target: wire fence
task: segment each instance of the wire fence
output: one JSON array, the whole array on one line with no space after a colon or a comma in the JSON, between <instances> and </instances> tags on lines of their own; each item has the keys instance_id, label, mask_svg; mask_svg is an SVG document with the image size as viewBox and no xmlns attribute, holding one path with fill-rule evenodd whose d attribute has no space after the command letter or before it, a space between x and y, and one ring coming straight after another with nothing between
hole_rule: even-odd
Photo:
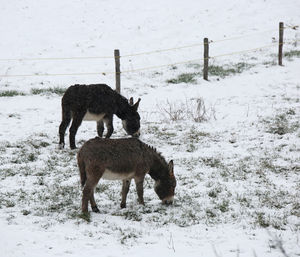
<instances>
[{"instance_id":1,"label":"wire fence","mask_svg":"<svg viewBox=\"0 0 300 257\"><path fill-rule=\"evenodd\" d=\"M41 57L37 58L0 58L0 62L10 62L33 61L44 61L77 60L85 60L108 59L115 59L116 56L89 56L87 57L53 57L45 58ZM51 76L82 76L101 75L116 74L116 71L104 71L100 72L62 73L46 73L24 74L1 74L0 77L4 78L21 77L28 77ZM170 48L142 52L138 53L128 54L117 56L119 58L125 58L138 56L155 54L178 50L197 47L206 45L204 43L197 43L188 45ZM188 60L160 65L156 65L134 69L123 70L123 71L119 73L139 72L138 71L148 70L189 63L202 61L207 58L195 58L197 59ZM219 57L242 54L244 53L253 52L267 48L278 46L278 42L274 42L274 43L254 48L222 54L213 56L209 56L208 59L214 59ZM221 42L233 40L237 40L242 38L251 37L260 34L265 34L265 33L278 31L278 29L273 29L237 36L216 40L210 40L208 43L209 45ZM289 29L296 30L300 27L297 25L295 26L286 26L281 29ZM281 44L283 44L299 42L300 40L286 41Z\"/></svg>"}]
</instances>

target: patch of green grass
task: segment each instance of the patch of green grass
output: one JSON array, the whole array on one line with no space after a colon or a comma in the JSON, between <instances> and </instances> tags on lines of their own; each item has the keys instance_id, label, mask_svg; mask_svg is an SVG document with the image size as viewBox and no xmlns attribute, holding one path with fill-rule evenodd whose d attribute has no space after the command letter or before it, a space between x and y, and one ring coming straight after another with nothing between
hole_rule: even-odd
<instances>
[{"instance_id":1,"label":"patch of green grass","mask_svg":"<svg viewBox=\"0 0 300 257\"><path fill-rule=\"evenodd\" d=\"M217 208L223 213L229 211L229 200L225 199L227 200L223 199L222 202L217 205Z\"/></svg>"},{"instance_id":2,"label":"patch of green grass","mask_svg":"<svg viewBox=\"0 0 300 257\"><path fill-rule=\"evenodd\" d=\"M275 116L273 121L271 123L267 132L274 134L283 135L289 132L288 120L286 115L284 114L280 114Z\"/></svg>"},{"instance_id":3,"label":"patch of green grass","mask_svg":"<svg viewBox=\"0 0 300 257\"><path fill-rule=\"evenodd\" d=\"M142 219L142 215L138 212L135 210L126 209L126 210L118 212L113 213L112 215L117 216L122 216L126 218L124 219L135 221L141 221Z\"/></svg>"},{"instance_id":4,"label":"patch of green grass","mask_svg":"<svg viewBox=\"0 0 300 257\"><path fill-rule=\"evenodd\" d=\"M212 189L208 192L208 196L212 198L217 198L217 197L222 191L221 187L216 187Z\"/></svg>"},{"instance_id":5,"label":"patch of green grass","mask_svg":"<svg viewBox=\"0 0 300 257\"><path fill-rule=\"evenodd\" d=\"M167 83L172 84L187 83L194 84L198 81L197 80L195 77L202 75L199 73L183 73L179 75L178 74L177 78L167 80Z\"/></svg>"},{"instance_id":6,"label":"patch of green grass","mask_svg":"<svg viewBox=\"0 0 300 257\"><path fill-rule=\"evenodd\" d=\"M210 76L215 76L219 77L224 78L231 75L242 73L242 72L251 68L255 65L243 62L240 62L235 64L230 64L222 66L214 65L209 65L208 70L209 77ZM183 73L179 75L175 78L167 80L167 83L172 84L186 83L193 84L197 83L197 77L198 77L202 76L202 72L192 72L188 73ZM197 64L190 64L188 67L199 69L201 66Z\"/></svg>"},{"instance_id":7,"label":"patch of green grass","mask_svg":"<svg viewBox=\"0 0 300 257\"><path fill-rule=\"evenodd\" d=\"M215 210L210 209L206 209L206 216L209 218L213 218L217 217L217 215L215 211Z\"/></svg>"},{"instance_id":8,"label":"patch of green grass","mask_svg":"<svg viewBox=\"0 0 300 257\"><path fill-rule=\"evenodd\" d=\"M141 233L140 233L134 229L128 228L125 230L121 228L119 228L120 234L120 243L124 245L125 243L125 246L128 242L129 241L135 240L141 236Z\"/></svg>"},{"instance_id":9,"label":"patch of green grass","mask_svg":"<svg viewBox=\"0 0 300 257\"><path fill-rule=\"evenodd\" d=\"M266 228L270 226L270 221L266 219L265 214L266 213L261 212L257 212L256 215L256 223L260 225L261 227Z\"/></svg>"},{"instance_id":10,"label":"patch of green grass","mask_svg":"<svg viewBox=\"0 0 300 257\"><path fill-rule=\"evenodd\" d=\"M82 213L78 215L78 217L84 220L89 223L91 222L91 218L90 213Z\"/></svg>"},{"instance_id":11,"label":"patch of green grass","mask_svg":"<svg viewBox=\"0 0 300 257\"><path fill-rule=\"evenodd\" d=\"M271 66L275 66L278 65L277 60L273 59L275 60L267 61L263 62L263 66L264 65L267 67Z\"/></svg>"},{"instance_id":12,"label":"patch of green grass","mask_svg":"<svg viewBox=\"0 0 300 257\"><path fill-rule=\"evenodd\" d=\"M239 63L231 65L217 66L219 65L210 65L208 68L208 74L211 76L217 76L223 78L224 78L227 76L228 76L241 73L246 70L247 70L253 67L255 65L251 64L242 62L239 62Z\"/></svg>"},{"instance_id":13,"label":"patch of green grass","mask_svg":"<svg viewBox=\"0 0 300 257\"><path fill-rule=\"evenodd\" d=\"M159 126L150 124L149 125L146 129L148 134L152 134L156 137L158 137L162 139L167 140L168 143L172 144L172 143L171 139L175 138L177 135L176 133L172 131L168 131L168 129L166 128L160 128Z\"/></svg>"},{"instance_id":14,"label":"patch of green grass","mask_svg":"<svg viewBox=\"0 0 300 257\"><path fill-rule=\"evenodd\" d=\"M31 89L31 93L34 95L38 95L43 94L41 95L56 94L61 96L65 93L66 89L65 88L57 87L50 87L46 88L33 88Z\"/></svg>"},{"instance_id":15,"label":"patch of green grass","mask_svg":"<svg viewBox=\"0 0 300 257\"><path fill-rule=\"evenodd\" d=\"M15 206L16 204L12 201L8 200L7 202L6 200L6 205L4 205L8 208L11 208Z\"/></svg>"},{"instance_id":16,"label":"patch of green grass","mask_svg":"<svg viewBox=\"0 0 300 257\"><path fill-rule=\"evenodd\" d=\"M1 169L0 172L0 178L3 179L4 179L11 176L14 176L19 173L18 172L16 169L12 168L7 168L5 169Z\"/></svg>"},{"instance_id":17,"label":"patch of green grass","mask_svg":"<svg viewBox=\"0 0 300 257\"><path fill-rule=\"evenodd\" d=\"M187 136L190 141L193 141L198 142L202 140L204 138L210 137L210 133L202 131L197 130L194 126L192 126Z\"/></svg>"},{"instance_id":18,"label":"patch of green grass","mask_svg":"<svg viewBox=\"0 0 300 257\"><path fill-rule=\"evenodd\" d=\"M74 211L78 209L78 203L75 199L80 199L80 191L76 185L65 186L61 185L61 181L57 179L57 183L50 185L47 183L37 190L33 196L31 197L33 202L39 203L35 209L35 210L41 213L41 215L50 215L50 213L65 213L66 217L71 215Z\"/></svg>"},{"instance_id":19,"label":"patch of green grass","mask_svg":"<svg viewBox=\"0 0 300 257\"><path fill-rule=\"evenodd\" d=\"M32 211L26 210L22 210L22 214L25 216L26 216L32 213L30 212Z\"/></svg>"},{"instance_id":20,"label":"patch of green grass","mask_svg":"<svg viewBox=\"0 0 300 257\"><path fill-rule=\"evenodd\" d=\"M300 202L297 200L299 199L295 200L293 204L292 203L292 207L291 210L292 208L291 214L299 218L300 218Z\"/></svg>"},{"instance_id":21,"label":"patch of green grass","mask_svg":"<svg viewBox=\"0 0 300 257\"><path fill-rule=\"evenodd\" d=\"M251 198L249 198L245 196L241 195L237 195L236 200L241 204L239 205L244 206L248 208L252 205L250 205L251 203Z\"/></svg>"},{"instance_id":22,"label":"patch of green grass","mask_svg":"<svg viewBox=\"0 0 300 257\"><path fill-rule=\"evenodd\" d=\"M25 94L25 93L14 90L6 90L4 91L0 91L0 97L9 97L20 96L24 96Z\"/></svg>"},{"instance_id":23,"label":"patch of green grass","mask_svg":"<svg viewBox=\"0 0 300 257\"><path fill-rule=\"evenodd\" d=\"M35 141L31 141L30 144L36 149L42 148L50 146L50 143L49 143L45 141L42 141L39 140Z\"/></svg>"},{"instance_id":24,"label":"patch of green grass","mask_svg":"<svg viewBox=\"0 0 300 257\"><path fill-rule=\"evenodd\" d=\"M300 50L291 50L287 52L284 52L284 57L285 57L291 60L293 57L300 57Z\"/></svg>"},{"instance_id":25,"label":"patch of green grass","mask_svg":"<svg viewBox=\"0 0 300 257\"><path fill-rule=\"evenodd\" d=\"M232 167L230 167L231 172L234 178L235 179L242 180L246 180L253 171L252 168L251 164L254 162L254 159L248 156L238 160L232 164Z\"/></svg>"},{"instance_id":26,"label":"patch of green grass","mask_svg":"<svg viewBox=\"0 0 300 257\"><path fill-rule=\"evenodd\" d=\"M106 182L100 181L102 182L97 185L99 186L96 186L95 191L97 193L103 193L107 191L109 191L110 187L110 184L104 183Z\"/></svg>"},{"instance_id":27,"label":"patch of green grass","mask_svg":"<svg viewBox=\"0 0 300 257\"><path fill-rule=\"evenodd\" d=\"M220 159L212 157L203 157L201 158L200 158L203 163L207 166L214 168L223 168L224 166Z\"/></svg>"},{"instance_id":28,"label":"patch of green grass","mask_svg":"<svg viewBox=\"0 0 300 257\"><path fill-rule=\"evenodd\" d=\"M277 168L280 168L273 163L273 159L272 159L269 157L263 157L265 158L260 158L259 164L260 166L260 170L264 171L266 170L276 173L281 173L280 169Z\"/></svg>"},{"instance_id":29,"label":"patch of green grass","mask_svg":"<svg viewBox=\"0 0 300 257\"><path fill-rule=\"evenodd\" d=\"M296 113L296 111L292 108L288 109L286 112L286 114L291 115L295 115Z\"/></svg>"},{"instance_id":30,"label":"patch of green grass","mask_svg":"<svg viewBox=\"0 0 300 257\"><path fill-rule=\"evenodd\" d=\"M25 164L31 162L33 162L37 160L40 153L38 150L33 149L19 148L14 151L12 156L11 163L18 164Z\"/></svg>"},{"instance_id":31,"label":"patch of green grass","mask_svg":"<svg viewBox=\"0 0 300 257\"><path fill-rule=\"evenodd\" d=\"M267 125L267 132L269 133L281 135L294 132L300 127L300 125L299 121L294 122L290 122L290 116L291 116L295 115L295 111L294 109L290 109L286 111L286 112L275 115L276 116L268 119L263 120Z\"/></svg>"},{"instance_id":32,"label":"patch of green grass","mask_svg":"<svg viewBox=\"0 0 300 257\"><path fill-rule=\"evenodd\" d=\"M37 158L34 153L30 153L28 156L28 160L29 162L33 162L33 161L37 160Z\"/></svg>"},{"instance_id":33,"label":"patch of green grass","mask_svg":"<svg viewBox=\"0 0 300 257\"><path fill-rule=\"evenodd\" d=\"M187 147L186 151L189 152L194 152L197 148L192 142L188 144Z\"/></svg>"},{"instance_id":34,"label":"patch of green grass","mask_svg":"<svg viewBox=\"0 0 300 257\"><path fill-rule=\"evenodd\" d=\"M215 190L211 190L208 192L208 196L214 198L216 198L218 194L217 193Z\"/></svg>"}]
</instances>

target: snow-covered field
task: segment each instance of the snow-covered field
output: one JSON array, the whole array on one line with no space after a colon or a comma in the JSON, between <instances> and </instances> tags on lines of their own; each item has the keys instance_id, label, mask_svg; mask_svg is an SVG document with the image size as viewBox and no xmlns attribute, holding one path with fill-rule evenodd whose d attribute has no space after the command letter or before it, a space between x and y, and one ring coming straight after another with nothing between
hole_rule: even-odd
<instances>
[{"instance_id":1,"label":"snow-covered field","mask_svg":"<svg viewBox=\"0 0 300 257\"><path fill-rule=\"evenodd\" d=\"M87 75L0 77L0 256L181 256L300 256L300 83L299 79L300 57L300 31L290 28L300 24L300 2L296 0L250 0L204 1L154 0L150 1L126 0L95 0L57 1L12 0L1 2L0 75L26 75L100 73ZM134 185L129 191L127 209L119 209L121 182L100 180L95 195L101 214L91 213L89 220L80 216L81 192L75 151L68 148L58 150L58 128L61 117L60 101L63 91L72 84L106 83L115 88L113 49L120 49L122 77L122 94L127 97L141 98L140 110L142 135L141 140L157 148L167 160L174 159L177 184L174 206L162 206L153 189L153 182L149 176L145 182L145 206L138 206ZM210 60L209 82L202 79L202 60L167 66L163 65L203 58L203 46L181 47L203 43L204 36L213 41L210 45L210 56L225 55ZM79 129L76 140L79 147L88 139L96 136L96 122L84 122ZM284 66L277 66L278 21L285 22ZM126 136L119 119L115 118L113 139ZM56 59L70 57L110 57L93 59ZM171 48L173 50L139 55L135 54ZM249 52L242 51L263 46L269 47ZM233 52L242 52L238 54L226 55ZM163 66L150 69L142 68Z\"/></svg>"}]
</instances>

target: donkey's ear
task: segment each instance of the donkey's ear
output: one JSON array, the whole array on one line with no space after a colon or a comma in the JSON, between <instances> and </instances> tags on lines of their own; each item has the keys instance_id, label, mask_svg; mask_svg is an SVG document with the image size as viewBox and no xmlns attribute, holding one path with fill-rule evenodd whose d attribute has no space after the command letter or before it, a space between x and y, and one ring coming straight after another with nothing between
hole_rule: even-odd
<instances>
[{"instance_id":1,"label":"donkey's ear","mask_svg":"<svg viewBox=\"0 0 300 257\"><path fill-rule=\"evenodd\" d=\"M171 160L168 165L169 173L170 175L174 175L174 167L173 160Z\"/></svg>"},{"instance_id":2,"label":"donkey's ear","mask_svg":"<svg viewBox=\"0 0 300 257\"><path fill-rule=\"evenodd\" d=\"M140 97L137 102L133 105L134 108L137 112L138 106L139 108L139 104L141 100Z\"/></svg>"},{"instance_id":3,"label":"donkey's ear","mask_svg":"<svg viewBox=\"0 0 300 257\"><path fill-rule=\"evenodd\" d=\"M133 97L131 97L129 101L129 104L132 105L133 105Z\"/></svg>"}]
</instances>

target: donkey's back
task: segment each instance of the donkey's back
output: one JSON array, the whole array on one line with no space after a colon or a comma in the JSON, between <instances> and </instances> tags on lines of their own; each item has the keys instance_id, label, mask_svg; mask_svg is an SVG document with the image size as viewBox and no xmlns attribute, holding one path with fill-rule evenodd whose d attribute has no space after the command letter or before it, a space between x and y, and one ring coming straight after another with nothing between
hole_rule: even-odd
<instances>
[{"instance_id":1,"label":"donkey's back","mask_svg":"<svg viewBox=\"0 0 300 257\"><path fill-rule=\"evenodd\" d=\"M106 84L101 84L81 85L77 84L69 87L66 91L62 98L62 106L70 108L74 112L79 112L83 110L85 111L87 110L93 113L115 113L117 101L117 93Z\"/></svg>"},{"instance_id":2,"label":"donkey's back","mask_svg":"<svg viewBox=\"0 0 300 257\"><path fill-rule=\"evenodd\" d=\"M144 143L142 143L138 138L104 139L97 137L86 142L81 148L78 153L78 165L84 165L87 173L97 173L101 174L101 177L108 179L118 179L122 180L131 177L138 176L141 172L144 176L149 169L149 160L150 156Z\"/></svg>"}]
</instances>

